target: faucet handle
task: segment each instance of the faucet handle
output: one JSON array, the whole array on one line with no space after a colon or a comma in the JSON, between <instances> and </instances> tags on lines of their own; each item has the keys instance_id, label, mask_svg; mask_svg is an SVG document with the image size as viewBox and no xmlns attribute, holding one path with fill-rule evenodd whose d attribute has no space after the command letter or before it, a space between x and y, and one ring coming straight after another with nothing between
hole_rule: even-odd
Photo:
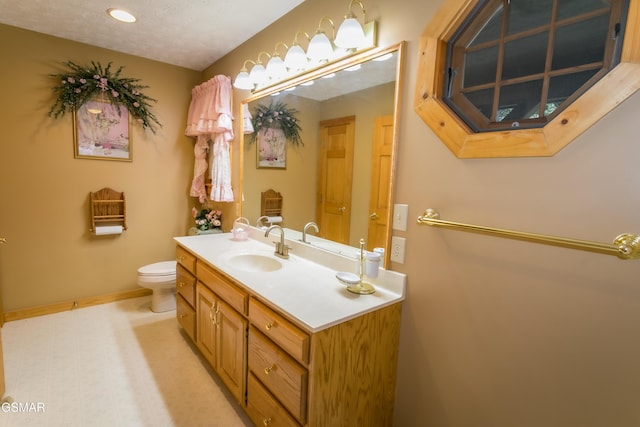
<instances>
[{"instance_id":1,"label":"faucet handle","mask_svg":"<svg viewBox=\"0 0 640 427\"><path fill-rule=\"evenodd\" d=\"M289 246L278 241L273 242L275 245L275 255L282 258L286 258L285 259L289 257L289 251L293 249Z\"/></svg>"},{"instance_id":2,"label":"faucet handle","mask_svg":"<svg viewBox=\"0 0 640 427\"><path fill-rule=\"evenodd\" d=\"M282 248L282 256L286 258L290 257L289 256L289 251L293 251L293 248L285 244Z\"/></svg>"}]
</instances>

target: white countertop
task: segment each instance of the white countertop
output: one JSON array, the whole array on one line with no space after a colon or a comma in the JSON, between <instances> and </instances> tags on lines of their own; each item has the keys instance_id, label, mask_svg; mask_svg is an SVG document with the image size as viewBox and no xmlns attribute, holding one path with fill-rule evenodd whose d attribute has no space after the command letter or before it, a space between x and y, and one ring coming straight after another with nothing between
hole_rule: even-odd
<instances>
[{"instance_id":1,"label":"white countertop","mask_svg":"<svg viewBox=\"0 0 640 427\"><path fill-rule=\"evenodd\" d=\"M249 239L244 241L235 241L230 233L180 237L173 238L177 243L192 253L245 286L249 292L261 297L307 327L310 332L316 332L358 316L404 300L406 281L406 275L381 269L377 279L366 280L373 284L376 290L374 294L360 295L349 292L336 278L337 271L344 270L357 273L357 262L352 259L328 253L320 249L311 248L303 243L286 240L293 249L288 260L274 256L274 245L266 242L279 240L280 236L276 230L266 240L261 231L253 228ZM257 272L235 267L228 261L234 256L240 254L258 254L277 260L282 264L282 268L269 272Z\"/></svg>"}]
</instances>

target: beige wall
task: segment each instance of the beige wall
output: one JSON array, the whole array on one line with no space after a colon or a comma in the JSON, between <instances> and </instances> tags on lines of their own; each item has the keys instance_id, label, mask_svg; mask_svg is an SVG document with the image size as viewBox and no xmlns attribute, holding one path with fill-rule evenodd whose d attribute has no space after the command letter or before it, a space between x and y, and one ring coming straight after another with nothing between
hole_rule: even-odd
<instances>
[{"instance_id":1,"label":"beige wall","mask_svg":"<svg viewBox=\"0 0 640 427\"><path fill-rule=\"evenodd\" d=\"M193 142L183 134L192 87L201 81L201 73L7 26L0 24L0 93L3 101L0 105L1 128L0 145L0 235L7 238L8 244L1 247L0 265L4 310L9 311L140 288L135 284L137 268L145 264L175 258L173 236L186 234L192 200L187 197L193 165ZM124 66L122 77L140 78L149 87L144 93L158 100L152 110L164 126L154 135L133 124L133 162L74 159L72 115L55 120L46 115L54 100L52 88L56 83L49 75L62 70L61 63L70 60L82 65L97 61L104 65L113 60L113 66ZM108 186L126 193L128 231L118 236L92 237L89 232L88 193Z\"/></svg>"},{"instance_id":2,"label":"beige wall","mask_svg":"<svg viewBox=\"0 0 640 427\"><path fill-rule=\"evenodd\" d=\"M640 261L624 261L608 256L417 225L414 220L425 208L438 208L444 219L607 242L622 232L640 233L640 177L635 173L640 152L636 127L640 95L635 94L557 155L550 158L459 160L443 145L413 111L412 100L416 77L419 36L443 1L406 0L398 2L366 0L367 16L379 22L379 46L407 40L400 126L399 168L396 202L409 204L408 232L395 232L407 238L406 262L391 267L408 275L407 299L404 303L395 418L395 426L470 427L627 426L640 424L640 411L637 404L640 393L640 342L637 330L640 323ZM291 13L205 71L207 77L221 72L234 77L245 59L255 59L261 50L272 50L278 40L290 44L297 29L313 33L321 16L341 20L347 3L343 0L308 0Z\"/></svg>"}]
</instances>

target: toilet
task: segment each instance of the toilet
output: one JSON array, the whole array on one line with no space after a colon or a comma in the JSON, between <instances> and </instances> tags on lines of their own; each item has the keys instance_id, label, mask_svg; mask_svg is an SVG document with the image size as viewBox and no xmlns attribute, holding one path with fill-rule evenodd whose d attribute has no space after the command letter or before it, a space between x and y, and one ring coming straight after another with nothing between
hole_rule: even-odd
<instances>
[{"instance_id":1,"label":"toilet","mask_svg":"<svg viewBox=\"0 0 640 427\"><path fill-rule=\"evenodd\" d=\"M138 269L137 280L138 285L152 290L151 310L154 312L164 312L176 309L175 287L176 277L176 260L172 261L165 261L152 264L146 265Z\"/></svg>"}]
</instances>

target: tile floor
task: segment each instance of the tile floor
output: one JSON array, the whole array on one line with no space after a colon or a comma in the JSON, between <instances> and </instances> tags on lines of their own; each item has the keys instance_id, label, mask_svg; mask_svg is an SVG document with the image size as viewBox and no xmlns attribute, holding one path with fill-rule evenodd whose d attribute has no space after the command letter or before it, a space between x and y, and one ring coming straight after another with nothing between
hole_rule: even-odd
<instances>
[{"instance_id":1,"label":"tile floor","mask_svg":"<svg viewBox=\"0 0 640 427\"><path fill-rule=\"evenodd\" d=\"M14 400L13 408L7 405L0 407L0 427L26 426L30 427L153 426L197 426L230 427L252 425L240 407L227 392L179 328L174 312L156 313L150 312L150 296L123 301L6 323L2 330L7 395ZM18 402L30 412L14 411Z\"/></svg>"}]
</instances>

